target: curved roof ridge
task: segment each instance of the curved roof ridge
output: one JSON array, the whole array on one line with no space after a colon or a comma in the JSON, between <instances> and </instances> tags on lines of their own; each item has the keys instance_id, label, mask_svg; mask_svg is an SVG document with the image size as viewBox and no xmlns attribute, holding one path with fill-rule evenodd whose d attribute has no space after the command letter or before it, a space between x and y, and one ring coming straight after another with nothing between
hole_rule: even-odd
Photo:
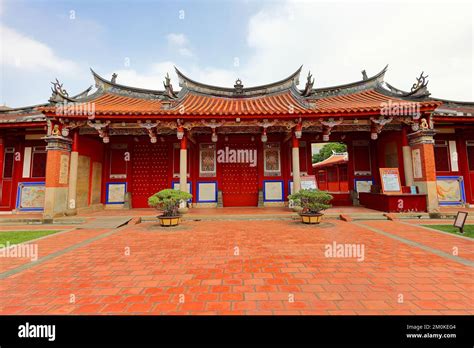
<instances>
[{"instance_id":1,"label":"curved roof ridge","mask_svg":"<svg viewBox=\"0 0 474 348\"><path fill-rule=\"evenodd\" d=\"M176 66L175 69L179 79L179 85L184 89L195 91L216 96L245 97L254 96L260 94L267 94L273 92L289 89L294 84L299 84L299 78L303 65L301 65L296 71L289 76L279 81L267 84L248 87L241 87L241 93L236 93L237 89L236 87L223 87L215 86L195 81L184 75Z\"/></svg>"},{"instance_id":2,"label":"curved roof ridge","mask_svg":"<svg viewBox=\"0 0 474 348\"><path fill-rule=\"evenodd\" d=\"M6 105L6 108L0 109L0 113L17 113L22 112L26 113L35 111L39 108L44 107L51 105L51 102L46 102L48 103L43 103L26 106L20 107L7 107ZM79 93L69 98L75 101L80 101L84 98L88 98L89 97L88 93L92 90L92 85L86 89Z\"/></svg>"},{"instance_id":3,"label":"curved roof ridge","mask_svg":"<svg viewBox=\"0 0 474 348\"><path fill-rule=\"evenodd\" d=\"M459 101L444 99L432 97L431 99L442 102L445 104L452 104L462 106L474 106L474 101Z\"/></svg>"},{"instance_id":4,"label":"curved roof ridge","mask_svg":"<svg viewBox=\"0 0 474 348\"><path fill-rule=\"evenodd\" d=\"M129 93L140 94L144 94L144 97L151 95L161 97L166 97L166 94L164 90L157 90L147 89L136 87L123 85L121 84L115 83L104 78L98 74L91 68L90 69L96 83L96 87L100 89L101 88L106 91L111 90L118 93L123 92L126 94Z\"/></svg>"},{"instance_id":5,"label":"curved roof ridge","mask_svg":"<svg viewBox=\"0 0 474 348\"><path fill-rule=\"evenodd\" d=\"M342 92L342 90L350 90L355 89L358 91L364 89L364 87L368 89L369 88L381 83L383 80L385 74L388 69L388 63L380 72L370 77L355 82L333 86L317 88L313 88L311 93L309 97L316 95L320 95L327 96L331 94L332 91L335 95L338 92Z\"/></svg>"}]
</instances>

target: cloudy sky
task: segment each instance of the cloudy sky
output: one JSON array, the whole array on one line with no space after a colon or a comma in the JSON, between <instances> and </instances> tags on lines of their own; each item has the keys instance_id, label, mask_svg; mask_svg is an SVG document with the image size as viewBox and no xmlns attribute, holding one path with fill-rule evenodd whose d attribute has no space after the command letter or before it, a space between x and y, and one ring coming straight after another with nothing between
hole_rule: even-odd
<instances>
[{"instance_id":1,"label":"cloudy sky","mask_svg":"<svg viewBox=\"0 0 474 348\"><path fill-rule=\"evenodd\" d=\"M474 47L473 1L435 1L278 1L220 0L166 1L44 0L16 1L0 0L0 45L1 54L0 103L10 106L23 106L46 101L50 95L50 82L57 77L72 96L92 84L89 67L108 79L113 72L118 73L118 83L161 90L163 78L168 71L177 90L178 86L173 69L174 64L193 79L210 84L232 86L238 76L246 86L269 83L286 77L303 64L302 85L309 69L316 79L315 86L323 87L360 80L362 68L372 76L389 63L386 81L402 89L409 89L422 70L429 75L429 91L438 98L474 101Z\"/></svg>"}]
</instances>

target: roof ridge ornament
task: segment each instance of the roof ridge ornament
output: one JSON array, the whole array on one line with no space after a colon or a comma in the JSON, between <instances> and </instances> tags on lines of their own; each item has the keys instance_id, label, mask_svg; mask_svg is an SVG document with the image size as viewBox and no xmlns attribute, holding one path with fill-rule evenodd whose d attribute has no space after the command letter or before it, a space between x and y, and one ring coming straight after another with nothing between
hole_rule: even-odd
<instances>
[{"instance_id":1,"label":"roof ridge ornament","mask_svg":"<svg viewBox=\"0 0 474 348\"><path fill-rule=\"evenodd\" d=\"M363 80L368 80L368 76L365 69L361 71Z\"/></svg>"},{"instance_id":2,"label":"roof ridge ornament","mask_svg":"<svg viewBox=\"0 0 474 348\"><path fill-rule=\"evenodd\" d=\"M114 72L112 75L111 82L112 84L116 84L116 80L118 75Z\"/></svg>"},{"instance_id":3,"label":"roof ridge ornament","mask_svg":"<svg viewBox=\"0 0 474 348\"><path fill-rule=\"evenodd\" d=\"M426 80L428 76L429 75L423 76L424 72L422 71L419 77L417 78L416 79L417 82L413 84L412 89L411 87L411 92L415 92L421 89L422 88L426 87L429 81Z\"/></svg>"},{"instance_id":4,"label":"roof ridge ornament","mask_svg":"<svg viewBox=\"0 0 474 348\"><path fill-rule=\"evenodd\" d=\"M312 78L312 75L310 71L308 71L307 80L305 87L305 88L302 95L306 97L307 96L309 96L313 87L315 80L316 79Z\"/></svg>"},{"instance_id":5,"label":"roof ridge ornament","mask_svg":"<svg viewBox=\"0 0 474 348\"><path fill-rule=\"evenodd\" d=\"M62 85L56 77L56 81L50 83L54 86L51 87L52 94L49 100L49 101L54 102L60 102L64 100L62 99L69 99L69 96L67 91L63 88L63 83Z\"/></svg>"},{"instance_id":6,"label":"roof ridge ornament","mask_svg":"<svg viewBox=\"0 0 474 348\"><path fill-rule=\"evenodd\" d=\"M239 95L243 94L243 86L242 82L240 78L237 78L234 85L235 93L235 94Z\"/></svg>"},{"instance_id":7,"label":"roof ridge ornament","mask_svg":"<svg viewBox=\"0 0 474 348\"><path fill-rule=\"evenodd\" d=\"M177 94L174 92L170 77L168 72L165 77L165 81L163 83L165 89L166 95L170 98L177 98Z\"/></svg>"}]
</instances>

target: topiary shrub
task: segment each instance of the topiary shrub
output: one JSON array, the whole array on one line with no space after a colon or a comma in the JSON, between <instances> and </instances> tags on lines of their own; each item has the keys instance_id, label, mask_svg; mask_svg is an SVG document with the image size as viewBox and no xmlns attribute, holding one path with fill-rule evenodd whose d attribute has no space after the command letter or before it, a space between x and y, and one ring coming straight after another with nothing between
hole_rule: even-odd
<instances>
[{"instance_id":1,"label":"topiary shrub","mask_svg":"<svg viewBox=\"0 0 474 348\"><path fill-rule=\"evenodd\" d=\"M179 215L178 211L179 205L181 201L187 201L192 198L192 195L186 192L181 191L172 189L164 189L153 195L148 198L148 205L163 211L163 216L177 216Z\"/></svg>"},{"instance_id":2,"label":"topiary shrub","mask_svg":"<svg viewBox=\"0 0 474 348\"><path fill-rule=\"evenodd\" d=\"M322 211L331 207L329 203L334 197L325 191L314 189L301 189L301 190L287 197L297 203L303 208L302 213L305 214L318 214Z\"/></svg>"}]
</instances>

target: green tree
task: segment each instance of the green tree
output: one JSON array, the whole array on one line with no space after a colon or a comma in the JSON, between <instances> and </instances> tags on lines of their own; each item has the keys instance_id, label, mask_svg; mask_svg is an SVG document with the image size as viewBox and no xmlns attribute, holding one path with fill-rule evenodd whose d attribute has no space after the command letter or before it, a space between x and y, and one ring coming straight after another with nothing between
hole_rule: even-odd
<instances>
[{"instance_id":1,"label":"green tree","mask_svg":"<svg viewBox=\"0 0 474 348\"><path fill-rule=\"evenodd\" d=\"M312 163L315 163L320 162L330 157L333 153L333 151L338 153L345 152L347 151L347 147L346 144L337 142L332 142L334 143L329 143L324 145L320 150L320 151L312 156Z\"/></svg>"}]
</instances>

